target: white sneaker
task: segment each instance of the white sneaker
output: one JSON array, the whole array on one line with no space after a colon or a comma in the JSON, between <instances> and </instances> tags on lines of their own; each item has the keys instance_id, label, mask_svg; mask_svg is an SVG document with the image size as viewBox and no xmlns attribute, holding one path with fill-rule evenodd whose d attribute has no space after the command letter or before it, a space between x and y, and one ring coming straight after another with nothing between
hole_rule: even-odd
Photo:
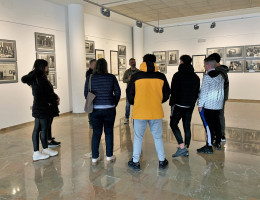
<instances>
[{"instance_id":1,"label":"white sneaker","mask_svg":"<svg viewBox=\"0 0 260 200\"><path fill-rule=\"evenodd\" d=\"M97 165L98 163L99 160L100 162L100 157L99 157L95 159L92 158L92 165Z\"/></svg>"},{"instance_id":2,"label":"white sneaker","mask_svg":"<svg viewBox=\"0 0 260 200\"><path fill-rule=\"evenodd\" d=\"M124 122L124 124L128 124L129 123L129 119L126 118Z\"/></svg>"},{"instance_id":3,"label":"white sneaker","mask_svg":"<svg viewBox=\"0 0 260 200\"><path fill-rule=\"evenodd\" d=\"M43 149L42 152L42 153L46 154L50 156L54 156L58 155L58 151L55 151L49 148L45 148L47 149Z\"/></svg>"},{"instance_id":4,"label":"white sneaker","mask_svg":"<svg viewBox=\"0 0 260 200\"><path fill-rule=\"evenodd\" d=\"M114 156L108 157L106 159L109 164L110 163L115 162L116 158L116 156L112 155Z\"/></svg>"},{"instance_id":5,"label":"white sneaker","mask_svg":"<svg viewBox=\"0 0 260 200\"><path fill-rule=\"evenodd\" d=\"M33 161L36 161L45 159L49 158L49 155L42 153L38 151L35 151L33 154Z\"/></svg>"}]
</instances>

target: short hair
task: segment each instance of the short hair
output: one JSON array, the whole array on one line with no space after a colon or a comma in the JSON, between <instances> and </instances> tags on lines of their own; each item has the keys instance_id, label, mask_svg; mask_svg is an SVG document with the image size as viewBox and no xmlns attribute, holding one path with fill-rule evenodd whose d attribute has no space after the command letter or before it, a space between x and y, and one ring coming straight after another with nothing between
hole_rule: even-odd
<instances>
[{"instance_id":1,"label":"short hair","mask_svg":"<svg viewBox=\"0 0 260 200\"><path fill-rule=\"evenodd\" d=\"M48 62L46 60L42 59L36 59L33 66L33 70L37 72L41 72L45 73L45 67L49 66L48 65Z\"/></svg>"},{"instance_id":2,"label":"short hair","mask_svg":"<svg viewBox=\"0 0 260 200\"><path fill-rule=\"evenodd\" d=\"M99 59L98 58L96 65L96 66L93 71L93 74L106 74L108 73L107 64L106 60L103 58Z\"/></svg>"},{"instance_id":3,"label":"short hair","mask_svg":"<svg viewBox=\"0 0 260 200\"><path fill-rule=\"evenodd\" d=\"M130 63L131 60L135 60L135 58L130 58L129 61Z\"/></svg>"},{"instance_id":4,"label":"short hair","mask_svg":"<svg viewBox=\"0 0 260 200\"><path fill-rule=\"evenodd\" d=\"M187 55L182 55L180 58L181 61L185 64L191 64L192 60L191 56Z\"/></svg>"},{"instance_id":5,"label":"short hair","mask_svg":"<svg viewBox=\"0 0 260 200\"><path fill-rule=\"evenodd\" d=\"M156 56L153 54L146 54L143 58L143 62L151 62L155 63L156 61Z\"/></svg>"},{"instance_id":6,"label":"short hair","mask_svg":"<svg viewBox=\"0 0 260 200\"><path fill-rule=\"evenodd\" d=\"M89 63L90 63L90 65L97 60L95 59L91 59Z\"/></svg>"},{"instance_id":7,"label":"short hair","mask_svg":"<svg viewBox=\"0 0 260 200\"><path fill-rule=\"evenodd\" d=\"M214 53L210 55L207 57L211 57L214 58L217 63L219 63L221 59L221 57L218 53Z\"/></svg>"},{"instance_id":8,"label":"short hair","mask_svg":"<svg viewBox=\"0 0 260 200\"><path fill-rule=\"evenodd\" d=\"M204 61L208 66L209 64L211 68L215 68L216 62L215 58L211 57L208 57L204 59Z\"/></svg>"}]
</instances>

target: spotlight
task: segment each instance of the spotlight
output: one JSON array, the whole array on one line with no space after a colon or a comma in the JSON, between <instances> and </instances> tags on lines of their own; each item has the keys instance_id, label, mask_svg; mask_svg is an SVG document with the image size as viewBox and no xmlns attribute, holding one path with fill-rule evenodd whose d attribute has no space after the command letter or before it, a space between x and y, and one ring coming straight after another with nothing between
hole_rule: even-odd
<instances>
[{"instance_id":1,"label":"spotlight","mask_svg":"<svg viewBox=\"0 0 260 200\"><path fill-rule=\"evenodd\" d=\"M164 28L160 28L159 31L159 33L163 33L164 32Z\"/></svg>"},{"instance_id":2,"label":"spotlight","mask_svg":"<svg viewBox=\"0 0 260 200\"><path fill-rule=\"evenodd\" d=\"M106 8L102 7L101 6L100 11L103 16L110 17L110 10Z\"/></svg>"},{"instance_id":3,"label":"spotlight","mask_svg":"<svg viewBox=\"0 0 260 200\"><path fill-rule=\"evenodd\" d=\"M164 32L164 28L154 27L154 32L157 33L163 33Z\"/></svg>"},{"instance_id":4,"label":"spotlight","mask_svg":"<svg viewBox=\"0 0 260 200\"><path fill-rule=\"evenodd\" d=\"M210 25L210 28L215 28L216 27L216 23L215 22L211 22L213 23Z\"/></svg>"},{"instance_id":5,"label":"spotlight","mask_svg":"<svg viewBox=\"0 0 260 200\"><path fill-rule=\"evenodd\" d=\"M138 20L136 22L136 26L140 28L142 28L142 22Z\"/></svg>"},{"instance_id":6,"label":"spotlight","mask_svg":"<svg viewBox=\"0 0 260 200\"><path fill-rule=\"evenodd\" d=\"M197 24L194 25L194 30L198 30L199 29L199 25Z\"/></svg>"}]
</instances>

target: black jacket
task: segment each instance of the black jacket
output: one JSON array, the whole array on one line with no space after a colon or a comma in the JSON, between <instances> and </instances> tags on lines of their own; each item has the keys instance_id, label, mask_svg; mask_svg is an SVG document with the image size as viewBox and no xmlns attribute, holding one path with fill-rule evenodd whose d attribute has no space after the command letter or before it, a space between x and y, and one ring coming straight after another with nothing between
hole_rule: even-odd
<instances>
[{"instance_id":1,"label":"black jacket","mask_svg":"<svg viewBox=\"0 0 260 200\"><path fill-rule=\"evenodd\" d=\"M228 74L227 74L229 71L228 67L224 65L221 65L215 68L222 76L224 80L224 99L225 101L228 100L229 92L229 81Z\"/></svg>"},{"instance_id":2,"label":"black jacket","mask_svg":"<svg viewBox=\"0 0 260 200\"><path fill-rule=\"evenodd\" d=\"M93 69L89 68L87 72L86 73L86 79L89 75L93 74Z\"/></svg>"},{"instance_id":3,"label":"black jacket","mask_svg":"<svg viewBox=\"0 0 260 200\"><path fill-rule=\"evenodd\" d=\"M40 72L31 71L29 74L22 77L22 82L27 84L32 87L32 93L34 98L33 103L32 111L32 115L34 118L45 119L52 117L54 117L59 115L59 111L57 103L58 96L54 93L53 87L49 81L44 73Z\"/></svg>"},{"instance_id":4,"label":"black jacket","mask_svg":"<svg viewBox=\"0 0 260 200\"><path fill-rule=\"evenodd\" d=\"M198 76L194 73L194 69L192 65L190 65L180 64L178 70L173 76L171 84L171 96L170 100L169 105L172 106L176 104L184 106L187 106L194 107L197 99L198 97L200 86L200 80Z\"/></svg>"}]
</instances>

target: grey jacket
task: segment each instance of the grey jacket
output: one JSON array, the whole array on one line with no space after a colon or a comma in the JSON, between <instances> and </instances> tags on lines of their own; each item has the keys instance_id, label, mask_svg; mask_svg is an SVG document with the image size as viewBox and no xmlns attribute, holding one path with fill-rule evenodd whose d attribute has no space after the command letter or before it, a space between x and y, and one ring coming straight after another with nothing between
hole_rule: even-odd
<instances>
[{"instance_id":1,"label":"grey jacket","mask_svg":"<svg viewBox=\"0 0 260 200\"><path fill-rule=\"evenodd\" d=\"M126 82L128 86L129 80L128 79L130 75L132 75L136 73L140 71L140 70L136 68L136 69L133 74L132 73L131 68L130 68L126 70L123 77L123 81L125 84Z\"/></svg>"}]
</instances>

